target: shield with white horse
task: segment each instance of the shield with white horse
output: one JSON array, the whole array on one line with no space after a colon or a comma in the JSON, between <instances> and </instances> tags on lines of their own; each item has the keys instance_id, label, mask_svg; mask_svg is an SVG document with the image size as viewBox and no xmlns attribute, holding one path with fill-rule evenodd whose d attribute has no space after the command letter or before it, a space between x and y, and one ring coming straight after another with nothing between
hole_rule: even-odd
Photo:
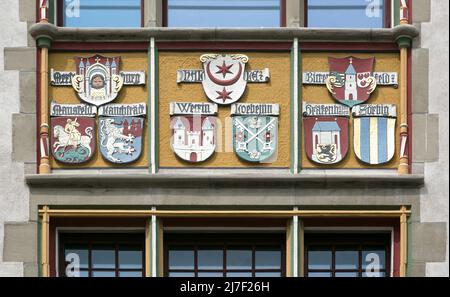
<instances>
[{"instance_id":1,"label":"shield with white horse","mask_svg":"<svg viewBox=\"0 0 450 297\"><path fill-rule=\"evenodd\" d=\"M96 110L95 106L90 106L82 104L61 104L51 103L51 149L53 157L59 162L69 164L79 164L89 161L92 157L95 151L95 116Z\"/></svg>"},{"instance_id":2,"label":"shield with white horse","mask_svg":"<svg viewBox=\"0 0 450 297\"><path fill-rule=\"evenodd\" d=\"M110 104L101 107L99 111L99 145L100 151L104 159L112 163L121 164L129 163L138 160L141 155L143 148L143 142L145 122L146 106L145 102L136 104Z\"/></svg>"}]
</instances>

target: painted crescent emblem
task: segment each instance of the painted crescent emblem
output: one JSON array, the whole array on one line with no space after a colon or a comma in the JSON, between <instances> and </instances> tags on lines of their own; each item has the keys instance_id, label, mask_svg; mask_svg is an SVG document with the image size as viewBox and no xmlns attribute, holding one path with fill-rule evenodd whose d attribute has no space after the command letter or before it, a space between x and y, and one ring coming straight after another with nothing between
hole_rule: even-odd
<instances>
[{"instance_id":1,"label":"painted crescent emblem","mask_svg":"<svg viewBox=\"0 0 450 297\"><path fill-rule=\"evenodd\" d=\"M210 66L211 62L212 61L209 61L206 66L207 72L207 74L209 78L213 83L223 86L229 86L234 84L240 79L242 72L242 67L241 63L238 63L239 67L238 73L232 78L228 80L221 80L216 78L211 72Z\"/></svg>"},{"instance_id":2,"label":"painted crescent emblem","mask_svg":"<svg viewBox=\"0 0 450 297\"><path fill-rule=\"evenodd\" d=\"M245 79L245 68L248 61L248 57L240 54L226 54L222 55L216 54L205 54L200 57L200 60L203 64L204 78L202 81L203 90L208 98L215 103L222 105L229 105L239 100L245 92L247 82Z\"/></svg>"}]
</instances>

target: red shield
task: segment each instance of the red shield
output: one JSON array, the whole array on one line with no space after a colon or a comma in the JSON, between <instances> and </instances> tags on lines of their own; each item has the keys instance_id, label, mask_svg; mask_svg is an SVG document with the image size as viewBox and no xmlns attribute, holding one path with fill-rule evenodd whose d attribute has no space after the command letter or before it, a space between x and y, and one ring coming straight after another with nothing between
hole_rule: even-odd
<instances>
[{"instance_id":1,"label":"red shield","mask_svg":"<svg viewBox=\"0 0 450 297\"><path fill-rule=\"evenodd\" d=\"M70 117L51 117L52 132L51 139L51 150L55 159L60 162L70 164L76 164L85 162L91 159L95 150L94 128L95 130L95 118L91 117Z\"/></svg>"},{"instance_id":2,"label":"red shield","mask_svg":"<svg viewBox=\"0 0 450 297\"><path fill-rule=\"evenodd\" d=\"M340 162L346 155L348 150L349 135L348 134L348 117L343 117L322 116L318 117L304 117L303 119L306 154L311 161L321 164L332 164Z\"/></svg>"},{"instance_id":3,"label":"red shield","mask_svg":"<svg viewBox=\"0 0 450 297\"><path fill-rule=\"evenodd\" d=\"M329 76L326 80L327 87L333 97L341 103L351 107L355 105L360 104L368 100L371 94L375 89L377 85L376 79L373 76L373 69L375 58L361 59L353 57L339 58L333 58L329 57L329 66L330 72Z\"/></svg>"}]
</instances>

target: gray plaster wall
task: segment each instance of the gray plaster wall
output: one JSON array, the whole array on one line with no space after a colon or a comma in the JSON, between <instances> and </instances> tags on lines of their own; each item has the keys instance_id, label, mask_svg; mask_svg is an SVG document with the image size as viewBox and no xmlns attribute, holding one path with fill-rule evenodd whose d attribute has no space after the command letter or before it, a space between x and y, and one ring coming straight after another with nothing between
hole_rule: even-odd
<instances>
[{"instance_id":1,"label":"gray plaster wall","mask_svg":"<svg viewBox=\"0 0 450 297\"><path fill-rule=\"evenodd\" d=\"M34 135L17 135L16 126L25 127L31 131L35 128L35 90L35 50L33 46L34 42L29 40L27 32L28 24L34 21L35 8L33 0L2 0L2 5L3 12L0 21L0 77L0 104L1 108L0 125L2 129L0 151L0 276L24 276L24 261L18 257L16 261L5 261L3 256L5 239L4 232L5 224L15 223L24 224L29 222L29 191L24 182L24 169L35 161L35 154Z\"/></svg>"},{"instance_id":2,"label":"gray plaster wall","mask_svg":"<svg viewBox=\"0 0 450 297\"><path fill-rule=\"evenodd\" d=\"M426 276L449 276L449 242L448 238L449 204L449 89L448 81L449 77L448 73L449 65L449 24L448 20L449 14L449 0L432 0L422 1L414 1L413 19L418 22L414 25L420 26L421 36L414 46L413 53L413 77L414 81L413 92L413 127L415 131L413 135L413 161L422 167L425 175L425 186L420 193L420 222L445 222L447 235L446 246L446 261L426 262L425 272Z\"/></svg>"}]
</instances>

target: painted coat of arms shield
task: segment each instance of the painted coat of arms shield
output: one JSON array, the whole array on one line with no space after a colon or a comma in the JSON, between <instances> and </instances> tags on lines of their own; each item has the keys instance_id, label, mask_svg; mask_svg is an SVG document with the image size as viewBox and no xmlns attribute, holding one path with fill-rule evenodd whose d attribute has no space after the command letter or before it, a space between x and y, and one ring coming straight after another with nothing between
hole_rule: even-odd
<instances>
[{"instance_id":1,"label":"painted coat of arms shield","mask_svg":"<svg viewBox=\"0 0 450 297\"><path fill-rule=\"evenodd\" d=\"M393 158L395 151L395 136L396 114L396 105L367 104L355 106L352 110L353 118L353 124L354 150L356 155L359 160L367 164L373 165L384 164L388 162Z\"/></svg>"},{"instance_id":2,"label":"painted coat of arms shield","mask_svg":"<svg viewBox=\"0 0 450 297\"><path fill-rule=\"evenodd\" d=\"M59 162L69 164L77 164L89 161L92 157L95 151L95 118L96 108L82 104L57 104L52 101L51 108L51 149L53 157Z\"/></svg>"},{"instance_id":3,"label":"painted coat of arms shield","mask_svg":"<svg viewBox=\"0 0 450 297\"><path fill-rule=\"evenodd\" d=\"M100 109L99 126L99 149L104 159L112 163L123 164L135 161L140 157L143 147L143 140L145 123L144 118L146 111L146 106L143 102L138 104L112 104L104 106Z\"/></svg>"},{"instance_id":4,"label":"painted coat of arms shield","mask_svg":"<svg viewBox=\"0 0 450 297\"><path fill-rule=\"evenodd\" d=\"M312 161L319 164L334 164L339 162L344 159L348 152L349 128L349 124L348 119L349 111L347 107L333 104L304 104L303 122L305 143L305 149L307 157Z\"/></svg>"},{"instance_id":5,"label":"painted coat of arms shield","mask_svg":"<svg viewBox=\"0 0 450 297\"><path fill-rule=\"evenodd\" d=\"M209 103L193 103L173 102L170 107L171 120L170 127L172 131L171 143L171 147L174 153L180 158L185 161L195 163L204 161L212 156L216 149L216 141L217 137L216 133L217 119L214 115L217 113L217 105Z\"/></svg>"},{"instance_id":6,"label":"painted coat of arms shield","mask_svg":"<svg viewBox=\"0 0 450 297\"><path fill-rule=\"evenodd\" d=\"M278 120L279 108L278 104L235 104L232 106L233 124L233 148L238 157L249 162L256 162L260 163L273 161L276 156L278 140Z\"/></svg>"},{"instance_id":7,"label":"painted coat of arms shield","mask_svg":"<svg viewBox=\"0 0 450 297\"><path fill-rule=\"evenodd\" d=\"M99 55L94 55L96 56L86 58L80 57L75 57L76 69L76 74L72 79L72 85L81 100L90 104L98 106L111 102L116 98L123 85L123 79L120 73L120 57L106 57Z\"/></svg>"},{"instance_id":8,"label":"painted coat of arms shield","mask_svg":"<svg viewBox=\"0 0 450 297\"><path fill-rule=\"evenodd\" d=\"M200 60L203 64L203 68L205 75L202 81L203 88L205 93L210 100L221 105L227 105L235 102L239 100L245 91L247 82L244 78L245 66L248 61L248 57L244 55L238 54L233 55L205 54L200 57Z\"/></svg>"},{"instance_id":9,"label":"painted coat of arms shield","mask_svg":"<svg viewBox=\"0 0 450 297\"><path fill-rule=\"evenodd\" d=\"M368 100L371 93L375 90L377 83L372 71L374 66L375 58L362 59L353 57L339 58L333 58L329 57L329 75L325 82L329 91L335 99L341 103L351 107L355 105L360 104Z\"/></svg>"}]
</instances>

